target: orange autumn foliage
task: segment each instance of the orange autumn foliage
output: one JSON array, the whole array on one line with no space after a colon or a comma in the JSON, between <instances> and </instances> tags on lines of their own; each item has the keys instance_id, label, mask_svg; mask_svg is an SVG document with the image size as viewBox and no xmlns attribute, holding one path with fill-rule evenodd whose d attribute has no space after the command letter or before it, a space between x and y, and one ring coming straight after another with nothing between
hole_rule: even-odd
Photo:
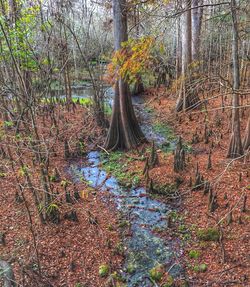
<instances>
[{"instance_id":1,"label":"orange autumn foliage","mask_svg":"<svg viewBox=\"0 0 250 287\"><path fill-rule=\"evenodd\" d=\"M151 37L145 37L138 39L130 39L126 42L122 42L122 48L114 53L111 63L108 65L108 69L106 79L108 82L113 83L120 77L127 81L129 83L134 83L138 77L140 75L146 72L150 67L153 61L152 52L153 46L154 48L155 39Z\"/></svg>"}]
</instances>

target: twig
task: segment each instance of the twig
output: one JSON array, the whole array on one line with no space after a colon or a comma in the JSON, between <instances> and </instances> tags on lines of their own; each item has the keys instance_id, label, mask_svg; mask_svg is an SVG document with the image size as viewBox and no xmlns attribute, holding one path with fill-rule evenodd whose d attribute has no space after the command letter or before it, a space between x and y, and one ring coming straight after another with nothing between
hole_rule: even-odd
<instances>
[{"instance_id":1,"label":"twig","mask_svg":"<svg viewBox=\"0 0 250 287\"><path fill-rule=\"evenodd\" d=\"M110 153L103 147L99 145L96 146L103 150L106 154L110 155Z\"/></svg>"},{"instance_id":2,"label":"twig","mask_svg":"<svg viewBox=\"0 0 250 287\"><path fill-rule=\"evenodd\" d=\"M224 220L228 215L228 214L234 210L238 205L240 202L242 198L245 194L245 188L243 188L243 191L239 199L236 203L233 208L232 207L228 213L227 212L225 216L221 218L217 224L217 225L221 225L219 224L224 221Z\"/></svg>"}]
</instances>

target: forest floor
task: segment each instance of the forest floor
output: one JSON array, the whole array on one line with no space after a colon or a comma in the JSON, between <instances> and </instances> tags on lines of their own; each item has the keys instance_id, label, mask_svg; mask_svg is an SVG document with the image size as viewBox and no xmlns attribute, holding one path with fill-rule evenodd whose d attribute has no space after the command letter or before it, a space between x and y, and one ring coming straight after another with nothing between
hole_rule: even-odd
<instances>
[{"instance_id":1,"label":"forest floor","mask_svg":"<svg viewBox=\"0 0 250 287\"><path fill-rule=\"evenodd\" d=\"M109 266L108 273L112 273L120 267L123 257L117 248L120 242L118 227L119 221L111 202L104 204L99 195L88 187L86 182L74 184L71 179L68 171L70 162L64 155L64 138L68 138L71 153L74 149L80 137L89 148L94 148L103 138L100 130L96 125L89 110L77 104L77 109L68 111L65 107L60 107L57 114L62 120L58 120L60 133L57 141L53 143L55 136L50 119L49 115L40 121L41 134L48 140L52 140L53 150L50 160L49 173L53 176L56 167L59 172L61 179L51 182L51 189L58 195L54 204L58 205L61 220L59 224L51 223L41 224L29 189L25 187L24 192L33 221L32 228L35 233L41 268L41 277L38 271L38 263L35 252L27 211L23 202L16 201L16 193L18 189L18 181L25 186L25 181L22 176L17 162L15 171L11 171L11 164L7 155L1 161L0 195L1 206L0 213L0 258L12 264L17 282L22 286L35 287L53 286L57 287L104 286L107 279L99 276L99 269L102 265L105 270L105 263ZM32 164L32 153L23 149L25 163L29 170L34 186L39 187L39 173ZM62 186L67 181L72 203L65 203L65 192ZM67 216L71 211L75 211L77 215L77 221L70 220ZM76 201L73 195L77 189L81 198ZM15 146L10 146L14 156ZM3 145L6 152L7 147ZM11 128L8 134L12 133Z\"/></svg>"},{"instance_id":2,"label":"forest floor","mask_svg":"<svg viewBox=\"0 0 250 287\"><path fill-rule=\"evenodd\" d=\"M152 112L152 121L156 128L176 136L181 135L187 148L186 159L186 167L183 172L175 173L173 169L174 155L158 149L159 165L150 170L149 176L157 187L176 182L180 182L179 195L181 201L180 208L172 221L172 233L182 239L184 251L183 262L186 268L186 276L191 286L250 286L250 156L237 160L226 159L231 127L230 117L231 109L221 109L221 97L210 95L211 99L207 105L207 109L202 108L176 116L175 109L176 98L168 94L164 89L156 91L153 89L145 95L146 108ZM205 181L209 181L212 187L212 193L204 194L204 185L198 190L192 190L198 163L199 173L203 176ZM242 131L245 131L246 124L249 113L249 108L242 111ZM214 196L213 212L209 210L209 196ZM171 231L171 227L161 232L161 236L168 238ZM230 97L224 97L224 106L230 106ZM241 98L243 104L249 103L247 96ZM208 169L208 159L211 151L211 165ZM207 128L208 135L205 141L205 124ZM163 195L161 200L166 200Z\"/></svg>"},{"instance_id":3,"label":"forest floor","mask_svg":"<svg viewBox=\"0 0 250 287\"><path fill-rule=\"evenodd\" d=\"M148 91L143 95L147 112L151 114L151 124L156 132L166 136L166 143L163 143L163 148L157 149L159 164L149 170L149 177L153 183L152 195L172 206L176 205L180 207L169 216L169 228L157 231L161 237L167 241L177 237L181 239L181 249L183 249L182 263L185 267L186 273L185 277L190 286L198 287L203 286L226 286L245 287L250 286L250 195L250 155L237 160L228 159L226 155L229 142L231 126L230 117L231 109L221 109L221 97L210 95L211 99L208 103L206 108L197 109L177 116L175 112L176 97L170 95L163 89L157 90L153 89ZM120 152L110 154L108 170L124 183L132 184L136 181L138 185L147 186L147 180L143 174L143 170L145 166L145 158L151 158L151 144L145 144L136 151L127 152L125 156ZM182 136L186 152L186 166L184 171L176 173L173 168L174 164L174 155L168 148L173 141L177 141L178 135ZM194 185L198 163L198 172L203 176L205 182L209 182L212 187L209 192L204 192L204 185L197 189L193 189ZM250 108L241 110L242 119L241 123L242 131L245 130ZM169 191L174 184L178 185L178 193L173 194ZM230 96L224 98L225 107L230 106ZM242 97L242 104L249 104L249 99ZM209 198L213 199L213 207L209 206ZM211 154L211 166L208 167L209 154ZM176 282L176 286L183 286L182 283ZM204 136L207 129L207 137ZM140 155L144 156L143 161Z\"/></svg>"},{"instance_id":4,"label":"forest floor","mask_svg":"<svg viewBox=\"0 0 250 287\"><path fill-rule=\"evenodd\" d=\"M172 236L181 238L183 252L182 261L186 269L186 277L190 285L195 287L206 286L250 286L250 196L244 197L249 194L250 174L250 158L234 161L225 158L230 134L230 110L221 111L221 99L216 97L208 103L207 110L197 110L176 116L174 110L176 99L164 90L151 90L144 95L146 108L152 115L152 123L156 130L175 138L180 134L183 138L187 150L185 171L177 173L173 172L173 153L158 149L159 164L148 172L153 181L155 190L178 182L180 191L172 199L166 195L152 194L161 200L173 203L178 200L179 209L170 216L168 229L158 231L159 235L167 240ZM38 270L29 223L27 219L27 211L24 204L16 202L17 180L22 181L19 170L11 171L9 158L4 158L1 163L0 196L1 201L0 218L0 234L5 236L4 244L0 244L1 259L10 261L13 265L17 280L22 283L30 280L37 283L28 286L74 287L78 286L105 287L108 279L99 276L99 269L104 263L110 266L109 274L113 273L122 266L123 255L119 248L121 239L120 235L119 218L111 201L107 204L103 202L99 193L89 188L86 182L73 184L68 173L69 161L64 158L64 138L68 138L71 151L72 151L80 138L84 141L86 152L102 145L104 137L88 109L78 105L74 112L61 108L65 120L60 122L60 129L63 135L54 146L54 155L50 162L51 175L56 167L60 173L60 181L52 183L53 189L59 192L59 208L62 222L58 225L51 223L44 225L40 223L28 189L26 193L31 212L35 219L33 222L42 270L42 281L38 275ZM103 166L106 170L114 175L126 185L147 185L142 172L145 165L145 158L150 156L151 144L145 144L136 151L124 153L109 153L110 161ZM212 184L215 201L215 212L208 211L208 195L202 190L191 190L190 177L194 183L197 162L203 178ZM70 182L68 189L72 195L77 188L82 198L72 203L65 203L65 193L61 183L66 180ZM51 123L49 118L39 124L44 127L44 137L50 138ZM78 221L74 222L64 218L65 214L73 210L77 212ZM243 114L242 129L245 129L248 110ZM204 142L205 122L209 133L208 142ZM27 164L32 168L32 157L27 153ZM211 168L207 170L208 158L211 149ZM33 173L33 182L38 182L39 174ZM242 211L244 199L246 199L246 211ZM225 106L229 100L225 99Z\"/></svg>"}]
</instances>

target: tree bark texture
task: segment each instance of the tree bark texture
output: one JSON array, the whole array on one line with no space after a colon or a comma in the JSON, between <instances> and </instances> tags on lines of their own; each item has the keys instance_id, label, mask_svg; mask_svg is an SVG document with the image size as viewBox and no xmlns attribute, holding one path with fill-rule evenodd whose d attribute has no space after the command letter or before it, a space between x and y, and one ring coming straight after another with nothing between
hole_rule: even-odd
<instances>
[{"instance_id":1,"label":"tree bark texture","mask_svg":"<svg viewBox=\"0 0 250 287\"><path fill-rule=\"evenodd\" d=\"M250 116L249 114L247 126L245 132L244 141L243 139L243 144L244 150L248 150L250 147Z\"/></svg>"},{"instance_id":2,"label":"tree bark texture","mask_svg":"<svg viewBox=\"0 0 250 287\"><path fill-rule=\"evenodd\" d=\"M227 157L232 158L236 158L243 155L243 150L241 138L240 125L239 101L239 96L237 92L240 86L240 79L238 51L238 27L236 11L236 0L231 0L232 27L233 32L232 39L232 49L233 71L233 83L232 116L232 130Z\"/></svg>"},{"instance_id":3,"label":"tree bark texture","mask_svg":"<svg viewBox=\"0 0 250 287\"><path fill-rule=\"evenodd\" d=\"M192 21L191 4L191 0L185 0L185 5L184 7L185 11L182 16L182 75L183 79L182 84L176 106L176 111L178 112L187 110L191 108L195 108L199 102L199 98L195 91L190 88L191 76L190 65L192 62Z\"/></svg>"},{"instance_id":4,"label":"tree bark texture","mask_svg":"<svg viewBox=\"0 0 250 287\"><path fill-rule=\"evenodd\" d=\"M199 59L200 45L200 39L201 27L203 12L203 8L198 6L204 5L203 4L203 0L193 0L192 3L192 8L196 7L200 7L198 8L192 9L192 60L197 60Z\"/></svg>"},{"instance_id":5,"label":"tree bark texture","mask_svg":"<svg viewBox=\"0 0 250 287\"><path fill-rule=\"evenodd\" d=\"M191 2L190 0L186 0L185 3L186 3L185 8L186 10L183 15L182 28L182 73L183 75L187 75L188 71L188 67L192 61L192 27L191 8Z\"/></svg>"}]
</instances>

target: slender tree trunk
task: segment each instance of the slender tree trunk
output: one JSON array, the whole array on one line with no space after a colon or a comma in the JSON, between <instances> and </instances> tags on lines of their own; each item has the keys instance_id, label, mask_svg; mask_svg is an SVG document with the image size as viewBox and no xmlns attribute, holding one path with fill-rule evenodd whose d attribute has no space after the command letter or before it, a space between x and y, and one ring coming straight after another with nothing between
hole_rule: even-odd
<instances>
[{"instance_id":1,"label":"slender tree trunk","mask_svg":"<svg viewBox=\"0 0 250 287\"><path fill-rule=\"evenodd\" d=\"M181 32L181 18L179 17L177 21L177 28L176 45L176 79L178 79L181 75L181 68L182 50Z\"/></svg>"},{"instance_id":2,"label":"slender tree trunk","mask_svg":"<svg viewBox=\"0 0 250 287\"><path fill-rule=\"evenodd\" d=\"M237 158L243 154L243 149L241 140L240 125L239 101L239 96L237 92L240 86L239 62L238 53L238 28L236 10L236 0L231 0L231 5L232 23L233 29L232 48L233 70L233 97L232 104L233 108L232 113L232 131L227 157L232 158Z\"/></svg>"},{"instance_id":3,"label":"slender tree trunk","mask_svg":"<svg viewBox=\"0 0 250 287\"><path fill-rule=\"evenodd\" d=\"M185 11L182 16L182 75L183 79L182 84L176 106L176 112L184 111L188 109L196 107L199 99L195 92L190 89L189 85L191 81L190 65L192 61L192 28L191 5L191 0L185 0L185 5L184 7Z\"/></svg>"},{"instance_id":4,"label":"slender tree trunk","mask_svg":"<svg viewBox=\"0 0 250 287\"><path fill-rule=\"evenodd\" d=\"M115 94L112 112L111 124L109 129L105 144L105 148L110 150L123 149L130 149L135 147L142 143L145 139L137 121L132 104L131 98L128 85L124 79L120 78L116 83L115 88ZM128 40L127 27L127 13L126 0L113 0L114 33L115 45L115 51L121 49L121 44Z\"/></svg>"},{"instance_id":5,"label":"slender tree trunk","mask_svg":"<svg viewBox=\"0 0 250 287\"><path fill-rule=\"evenodd\" d=\"M64 25L63 27L61 27L60 31L62 50L62 64L64 67L63 71L64 79L65 94L66 98L66 102L67 104L71 102L72 98L71 84L70 77L69 57L69 56L67 35L66 30Z\"/></svg>"},{"instance_id":6,"label":"slender tree trunk","mask_svg":"<svg viewBox=\"0 0 250 287\"><path fill-rule=\"evenodd\" d=\"M134 85L132 93L133 96L137 96L143 93L144 91L144 87L142 79L140 75L138 77L137 75L137 79Z\"/></svg>"},{"instance_id":7,"label":"slender tree trunk","mask_svg":"<svg viewBox=\"0 0 250 287\"><path fill-rule=\"evenodd\" d=\"M197 60L199 59L200 45L200 40L201 26L203 13L203 9L204 8L200 7L192 10L192 58L193 60ZM192 7L198 7L198 6L203 4L203 0L202 1L196 0L192 0Z\"/></svg>"},{"instance_id":8,"label":"slender tree trunk","mask_svg":"<svg viewBox=\"0 0 250 287\"><path fill-rule=\"evenodd\" d=\"M243 139L243 144L244 150L248 150L250 147L250 116L249 114L247 126L245 132L244 141Z\"/></svg>"},{"instance_id":9,"label":"slender tree trunk","mask_svg":"<svg viewBox=\"0 0 250 287\"><path fill-rule=\"evenodd\" d=\"M187 75L188 73L188 67L192 61L192 27L191 22L192 24L191 11L191 0L186 0L185 3L186 1L185 9L187 10L183 15L183 23L182 42L182 73L183 75Z\"/></svg>"},{"instance_id":10,"label":"slender tree trunk","mask_svg":"<svg viewBox=\"0 0 250 287\"><path fill-rule=\"evenodd\" d=\"M141 75L137 75L136 79L136 83L135 81L132 91L132 96L140 95L141 94L144 92L144 87ZM134 15L136 31L136 39L139 39L140 37L140 13L139 4L137 5L135 5L134 11Z\"/></svg>"},{"instance_id":11,"label":"slender tree trunk","mask_svg":"<svg viewBox=\"0 0 250 287\"><path fill-rule=\"evenodd\" d=\"M186 7L187 11L185 13L185 23L183 37L183 41L182 58L183 56L182 63L182 74L184 75L185 79L183 93L183 110L186 110L188 107L188 102L187 104L188 98L186 86L187 85L185 84L189 82L190 76L189 65L191 64L192 60L192 27L191 8L191 0L186 0Z\"/></svg>"}]
</instances>

